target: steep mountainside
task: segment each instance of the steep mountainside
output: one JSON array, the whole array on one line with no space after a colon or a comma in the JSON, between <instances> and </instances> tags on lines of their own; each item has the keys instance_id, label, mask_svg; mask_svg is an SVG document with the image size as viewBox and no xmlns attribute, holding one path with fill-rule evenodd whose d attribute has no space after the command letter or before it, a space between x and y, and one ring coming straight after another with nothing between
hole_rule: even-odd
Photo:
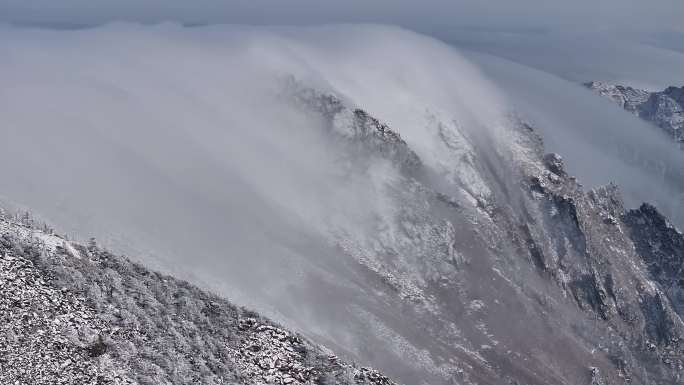
<instances>
[{"instance_id":1,"label":"steep mountainside","mask_svg":"<svg viewBox=\"0 0 684 385\"><path fill-rule=\"evenodd\" d=\"M151 271L125 258L113 255L92 245L85 247L2 216L0 225L0 384L227 384L363 384L390 385L394 383L376 371L347 364L328 351L248 310L237 307L225 300L180 280Z\"/></svg>"},{"instance_id":2,"label":"steep mountainside","mask_svg":"<svg viewBox=\"0 0 684 385\"><path fill-rule=\"evenodd\" d=\"M407 256L421 252L422 258L401 265L382 255L367 267L388 279L413 305L434 341L442 341L444 351L461 360L455 365L463 383L500 383L499 376L511 383L588 383L592 381L611 383L675 383L682 379L684 325L681 318L682 235L670 225L650 206L626 212L615 185L585 193L577 181L564 171L561 158L553 153L542 157L542 144L528 126L519 122L516 143L527 155L522 171L509 185L503 175L496 176L498 166L460 163L461 171L473 167L483 180L498 181L484 189L488 194L466 196L477 201L475 213L470 214L477 225L473 239L466 235L474 229L463 224L462 216L468 216L467 205L453 196L447 199L426 189L404 203L406 220L413 225L400 231L415 246L399 252L385 251L386 255ZM443 237L435 246L421 245L428 229L415 231L415 226L431 226ZM412 160L407 175L413 183L427 183L420 163ZM437 209L421 215L408 202L426 200ZM396 150L384 153L407 152L404 141L383 144ZM418 269L421 282L400 274L403 269ZM384 136L388 127L369 121L365 125ZM330 98L308 94L312 98L336 106L341 103ZM447 220L447 228L439 231L439 217ZM444 329L450 322L456 333Z\"/></svg>"},{"instance_id":3,"label":"steep mountainside","mask_svg":"<svg viewBox=\"0 0 684 385\"><path fill-rule=\"evenodd\" d=\"M42 252L10 237L6 245L8 279L16 279L12 266L24 266L35 292L7 286L41 311L4 311L8 324L21 326L25 339L5 338L10 353L26 342L29 359L39 363L41 331L69 305L76 325L54 335L48 368L25 364L21 355L5 354L19 370L54 374L67 356L85 358L74 365L73 379L87 371L110 381L223 383L388 382L373 371L353 368L343 362L362 362L403 383L420 385L519 384L678 384L684 379L684 326L681 302L682 235L650 206L629 211L615 185L589 190L567 172L559 155L547 154L535 128L515 114L487 80L447 46L408 32L375 26L286 29L139 27L117 26L65 34L32 32L5 51L11 60L0 76L14 92L0 94L5 136L0 143L0 193L70 231L139 250L129 254L249 307L306 337L300 337L198 289L92 247L82 248L36 233L53 245ZM71 53L49 52L35 37L49 38ZM308 340L328 347L342 358L337 360ZM650 151L633 154L648 164ZM38 115L33 106L46 106Z\"/></svg>"},{"instance_id":4,"label":"steep mountainside","mask_svg":"<svg viewBox=\"0 0 684 385\"><path fill-rule=\"evenodd\" d=\"M398 134L360 108L349 108L340 99L289 80L285 93L295 106L327 119L329 133L348 148L351 162L365 164L372 157L381 157L397 165L400 174L386 194L400 202L396 226L378 229L369 236L379 241L371 249L363 245L368 240L346 233L340 246L352 258L343 264L361 277L359 284L378 294L364 307L357 303L350 328L360 328L373 318L373 328L364 331L368 343L400 348L385 357L346 352L350 356L370 359L414 383L525 384L675 384L684 376L682 304L684 237L650 206L625 211L615 186L585 192L576 180L565 172L560 155L543 155L541 141L527 125L518 121L514 144L526 156L517 175L498 175L498 165L477 166L475 152L461 158L462 166L452 181L477 175L483 185L476 190L451 190L450 196L429 186L434 176ZM2 341L5 379L49 383L58 375L66 383L75 381L109 383L293 383L388 384L392 382L371 369L357 369L297 335L184 282L157 273L93 246L84 247L4 219L2 223L3 299L5 336ZM457 148L458 139L448 139L445 131L441 137L446 148ZM337 340L322 338L336 347Z\"/></svg>"},{"instance_id":5,"label":"steep mountainside","mask_svg":"<svg viewBox=\"0 0 684 385\"><path fill-rule=\"evenodd\" d=\"M649 205L633 211L625 209L615 185L586 192L576 180L565 173L560 155L543 155L541 142L528 125L518 123L514 143L525 155L520 175L497 175L503 168L490 164L481 169L464 158L459 165L463 173L473 166L474 174L489 182L479 195L465 191L465 198L476 201L474 213L458 195L447 196L430 190L423 164L411 156L393 154L411 154L402 140L376 141L376 153L388 154L393 161L409 159L403 191L412 191L403 203L402 224L394 238L407 238L404 251L389 241L373 258L359 261L382 278L408 302L414 317L429 327L423 332L431 336L433 357L447 373L465 383L644 383L677 383L683 377L684 331L681 303L682 267L682 235ZM367 118L364 112L356 109L357 122L351 136L368 144L367 136L386 137L389 128ZM318 109L344 114L339 100L311 92L306 95ZM426 212L415 204L427 201L430 208ZM421 255L415 260L396 261L413 255ZM470 160L483 155L474 152Z\"/></svg>"},{"instance_id":6,"label":"steep mountainside","mask_svg":"<svg viewBox=\"0 0 684 385\"><path fill-rule=\"evenodd\" d=\"M653 123L660 127L671 137L679 143L684 142L684 87L668 87L663 91L651 92L626 86L610 84L598 81L593 81L584 84L590 89L612 100L626 110L645 120Z\"/></svg>"}]
</instances>

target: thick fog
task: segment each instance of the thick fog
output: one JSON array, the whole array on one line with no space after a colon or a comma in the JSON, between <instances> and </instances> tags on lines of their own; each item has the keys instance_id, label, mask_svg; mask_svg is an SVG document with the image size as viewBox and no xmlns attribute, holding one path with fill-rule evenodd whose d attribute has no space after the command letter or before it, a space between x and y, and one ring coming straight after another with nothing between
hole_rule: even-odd
<instances>
[{"instance_id":1,"label":"thick fog","mask_svg":"<svg viewBox=\"0 0 684 385\"><path fill-rule=\"evenodd\" d=\"M456 28L444 36L444 40L464 50L489 54L579 83L596 80L628 85L654 91L660 91L671 85L679 86L684 84L684 54L681 50L683 40L680 34L648 34L620 35L590 31L572 33L531 31L525 32L510 32L464 29Z\"/></svg>"},{"instance_id":2,"label":"thick fog","mask_svg":"<svg viewBox=\"0 0 684 385\"><path fill-rule=\"evenodd\" d=\"M652 171L651 163L677 170L682 154L650 127L578 86L541 72L485 55L470 55L492 82L452 50L429 38L385 27L332 27L297 30L224 27L184 28L172 24L149 27L123 24L85 30L60 32L4 27L2 44L3 194L16 203L23 203L81 237L92 235L124 245L135 244L126 238L147 236L159 241L150 249L160 255L189 253L208 246L207 256L216 257L221 247L250 251L255 245L269 256L275 244L259 239L262 227L281 229L275 220L297 221L312 232L355 212L354 223L378 203L365 198L375 182L362 179L340 191L339 155L327 148L315 119L295 112L278 98L280 78L291 74L322 89L332 89L395 127L424 160L435 167L448 167L422 127L426 108L455 115L466 126L490 126L503 111L519 111L544 133L549 146L566 157L572 171L591 187L614 181L623 187L631 204L653 200L671 214L680 183ZM236 237L224 245L227 234Z\"/></svg>"},{"instance_id":3,"label":"thick fog","mask_svg":"<svg viewBox=\"0 0 684 385\"><path fill-rule=\"evenodd\" d=\"M4 27L0 44L0 114L3 118L0 152L1 195L3 203L27 208L59 229L81 239L93 236L116 252L125 252L149 266L166 271L220 293L236 303L253 308L359 358L377 357L372 361L401 375L415 365L399 365L407 353L386 354L402 345L402 333L377 345L367 345L368 338L381 338L369 324L353 324L351 316L371 318L382 300L363 288L373 286L352 270L364 253L372 253L384 242L400 247L404 241L391 239L401 205L394 198L399 166L371 155L363 162L328 133L323 117L296 106L288 92L289 79L342 98L351 108L360 106L397 129L430 169L443 176L459 172L434 136L436 127L426 126L441 114L465 127L483 128L482 137L495 133L505 110L493 85L479 71L446 45L408 31L382 26L344 26L303 29L214 26L188 29L174 24L152 26L116 24L96 29L61 31ZM472 175L471 193L478 194L477 175ZM416 365L422 365L424 352L415 350ZM503 142L505 138L493 136L490 142ZM378 228L390 234L380 239ZM409 253L401 258L418 258Z\"/></svg>"},{"instance_id":4,"label":"thick fog","mask_svg":"<svg viewBox=\"0 0 684 385\"><path fill-rule=\"evenodd\" d=\"M384 181L393 179L394 166L378 161L359 171L348 165L348 156L325 136L320 118L294 109L282 94L283 79L290 76L322 90L333 90L396 127L428 164L438 169L447 167L422 125L426 109L457 115L464 125L475 126L496 120L500 106L491 85L466 61L442 44L409 32L387 27L329 27L303 30L218 27L187 29L174 24L149 27L121 24L90 30L56 32L8 27L2 30L0 112L3 117L0 163L3 177L1 193L7 202L25 206L68 233L83 238L92 235L113 249L144 256L148 263L184 276L201 273L204 284L226 286L222 289L239 303L259 307L289 298L283 289L314 255L330 253L329 244L314 244L336 232L348 232L350 237L365 238L364 224L370 216L385 216ZM390 72L383 64L389 59L396 63Z\"/></svg>"}]
</instances>

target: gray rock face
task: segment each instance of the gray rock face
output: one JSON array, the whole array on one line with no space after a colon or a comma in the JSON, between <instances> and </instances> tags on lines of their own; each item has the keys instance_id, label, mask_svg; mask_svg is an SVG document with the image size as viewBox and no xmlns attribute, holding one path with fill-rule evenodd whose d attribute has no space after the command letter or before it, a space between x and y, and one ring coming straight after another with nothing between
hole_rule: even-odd
<instances>
[{"instance_id":1,"label":"gray rock face","mask_svg":"<svg viewBox=\"0 0 684 385\"><path fill-rule=\"evenodd\" d=\"M682 341L684 329L681 318L681 297L678 286L681 279L682 245L681 235L651 206L645 205L637 210L624 211L617 188L613 185L583 194L578 185L568 180L559 183L557 178L550 178L547 183L541 178L532 178L532 190L537 193L548 214L541 219L554 229L549 239L536 241L530 249L531 255L535 257L537 267L560 285L567 294L584 311L595 314L602 324L608 326L609 332L601 338L620 378L603 378L606 383L627 380L639 383L676 383L682 379L684 348ZM557 168L557 162L547 163L550 171Z\"/></svg>"},{"instance_id":2,"label":"gray rock face","mask_svg":"<svg viewBox=\"0 0 684 385\"><path fill-rule=\"evenodd\" d=\"M153 272L124 258L115 256L92 245L87 248L4 218L0 218L0 384L343 384L391 385L396 384L375 370L352 366L322 348L252 312L235 306L224 300L182 281Z\"/></svg>"},{"instance_id":3,"label":"gray rock face","mask_svg":"<svg viewBox=\"0 0 684 385\"><path fill-rule=\"evenodd\" d=\"M648 268L651 275L664 289L669 299L673 304L680 315L684 313L684 236L673 226L652 206L644 203L639 209L629 211L623 216L630 229L630 233L638 252L642 257Z\"/></svg>"},{"instance_id":4,"label":"gray rock face","mask_svg":"<svg viewBox=\"0 0 684 385\"><path fill-rule=\"evenodd\" d=\"M409 147L399 134L361 108L351 108L343 103L337 96L320 92L315 89L304 86L289 76L285 81L283 97L295 104L296 107L308 110L315 114L320 114L327 122L329 133L340 140L347 141L352 145L347 148L349 157L353 158L370 154L378 155L391 160L405 171L415 170L421 166L420 158Z\"/></svg>"},{"instance_id":5,"label":"gray rock face","mask_svg":"<svg viewBox=\"0 0 684 385\"><path fill-rule=\"evenodd\" d=\"M628 111L645 120L653 123L660 127L671 137L679 143L684 142L684 87L670 87L660 92L650 92L626 86L614 85L597 81L592 81L584 85L603 96L609 98Z\"/></svg>"}]
</instances>

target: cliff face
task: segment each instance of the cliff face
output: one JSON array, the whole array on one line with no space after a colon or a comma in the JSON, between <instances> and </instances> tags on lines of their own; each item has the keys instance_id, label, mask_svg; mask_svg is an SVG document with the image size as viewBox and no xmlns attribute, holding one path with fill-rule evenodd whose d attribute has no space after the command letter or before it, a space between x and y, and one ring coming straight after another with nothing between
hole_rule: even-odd
<instances>
[{"instance_id":1,"label":"cliff face","mask_svg":"<svg viewBox=\"0 0 684 385\"><path fill-rule=\"evenodd\" d=\"M684 295L682 291L684 287L684 236L673 226L652 206L644 203L640 208L628 211L624 216L624 220L629 225L630 235L634 242L637 251L642 257L652 278L658 282L676 309L680 317L684 310Z\"/></svg>"},{"instance_id":2,"label":"cliff face","mask_svg":"<svg viewBox=\"0 0 684 385\"><path fill-rule=\"evenodd\" d=\"M282 384L395 384L373 369L352 366L316 344L258 315L187 283L149 270L122 257L115 256L92 245L85 247L3 217L0 221L0 364L0 382L10 384Z\"/></svg>"},{"instance_id":3,"label":"cliff face","mask_svg":"<svg viewBox=\"0 0 684 385\"><path fill-rule=\"evenodd\" d=\"M681 235L651 206L645 205L637 210L624 210L616 186L610 186L584 193L576 182L552 170L557 169L557 157L550 156L545 158L551 178L546 181L541 178L532 178L531 190L541 205L543 214L535 220L548 223L544 227L551 231L539 239L533 235L528 242L530 253L539 271L560 286L566 297L572 299L582 311L594 315L604 333L600 338L602 347L614 366L616 377L604 379L608 384L628 380L640 383L676 383L682 379L684 326L682 322L681 295L677 287L682 278L681 263Z\"/></svg>"},{"instance_id":4,"label":"cliff face","mask_svg":"<svg viewBox=\"0 0 684 385\"><path fill-rule=\"evenodd\" d=\"M597 81L593 81L584 84L590 89L605 97L609 98L628 111L645 120L653 123L661 128L678 143L684 142L684 87L669 87L662 91L656 92L650 92L626 86L609 84Z\"/></svg>"}]
</instances>

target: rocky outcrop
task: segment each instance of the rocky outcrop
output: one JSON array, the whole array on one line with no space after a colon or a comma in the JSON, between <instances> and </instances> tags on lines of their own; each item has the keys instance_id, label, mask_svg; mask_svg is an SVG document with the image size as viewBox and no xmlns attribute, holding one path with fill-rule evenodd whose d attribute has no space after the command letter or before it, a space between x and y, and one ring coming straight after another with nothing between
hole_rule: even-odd
<instances>
[{"instance_id":1,"label":"rocky outcrop","mask_svg":"<svg viewBox=\"0 0 684 385\"><path fill-rule=\"evenodd\" d=\"M650 205L643 205L640 209L625 211L616 186L609 186L584 193L576 182L565 177L559 157L554 155L545 157L547 170L544 176L532 178L531 193L541 205L541 220L550 231L548 238L535 240L536 248L530 248L530 256L540 261L537 265L541 272L550 276L582 310L595 314L612 332L604 338L606 351L614 362L620 378L637 383L677 383L684 377L684 326L682 315L680 286L684 247L681 234L675 229ZM608 378L605 383L615 383L616 378Z\"/></svg>"},{"instance_id":2,"label":"rocky outcrop","mask_svg":"<svg viewBox=\"0 0 684 385\"><path fill-rule=\"evenodd\" d=\"M367 156L371 154L378 155L390 159L407 171L420 167L421 163L420 159L401 137L398 133L361 108L350 107L337 96L329 93L323 93L314 88L307 87L291 76L284 79L284 98L296 106L316 115L320 115L325 121L330 134L338 137L351 145L348 149L350 159Z\"/></svg>"},{"instance_id":3,"label":"rocky outcrop","mask_svg":"<svg viewBox=\"0 0 684 385\"><path fill-rule=\"evenodd\" d=\"M113 255L93 245L84 247L6 218L0 218L0 382L4 384L331 384L358 384L393 385L392 381L378 372L346 363L328 351L248 310L237 307L225 300L182 281L149 270L122 257Z\"/></svg>"},{"instance_id":4,"label":"rocky outcrop","mask_svg":"<svg viewBox=\"0 0 684 385\"><path fill-rule=\"evenodd\" d=\"M647 265L651 277L663 287L669 299L674 305L679 315L684 317L684 236L663 216L652 205L644 204L639 209L630 210L624 215L624 219L630 230L630 236L633 240L639 254Z\"/></svg>"},{"instance_id":5,"label":"rocky outcrop","mask_svg":"<svg viewBox=\"0 0 684 385\"><path fill-rule=\"evenodd\" d=\"M660 127L672 138L679 143L684 142L684 87L669 87L663 91L657 92L651 92L626 86L617 85L596 81L585 83L585 86L601 95L609 98L628 111L645 120L653 123Z\"/></svg>"},{"instance_id":6,"label":"rocky outcrop","mask_svg":"<svg viewBox=\"0 0 684 385\"><path fill-rule=\"evenodd\" d=\"M647 102L651 94L650 92L632 87L612 84L598 81L593 81L583 84L588 88L596 92L600 95L609 98L621 107L633 113L638 115L640 106Z\"/></svg>"}]
</instances>

